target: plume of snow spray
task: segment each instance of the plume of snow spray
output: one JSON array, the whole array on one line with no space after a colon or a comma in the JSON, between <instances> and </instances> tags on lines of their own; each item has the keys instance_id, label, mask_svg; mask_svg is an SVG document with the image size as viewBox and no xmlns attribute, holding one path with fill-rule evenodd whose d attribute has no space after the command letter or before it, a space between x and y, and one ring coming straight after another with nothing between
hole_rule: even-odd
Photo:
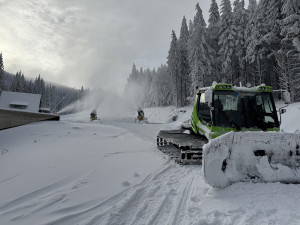
<instances>
[{"instance_id":1,"label":"plume of snow spray","mask_svg":"<svg viewBox=\"0 0 300 225\"><path fill-rule=\"evenodd\" d=\"M137 95L132 87L131 90L127 91L123 94L119 94L115 92L111 91L104 91L100 89L95 90L91 90L89 94L82 99L71 104L59 111L58 113L62 114L68 112L81 112L86 111L88 115L92 110L96 109L98 116L102 119L116 119L132 117L132 113L137 109L138 103L136 103L138 94Z\"/></svg>"}]
</instances>

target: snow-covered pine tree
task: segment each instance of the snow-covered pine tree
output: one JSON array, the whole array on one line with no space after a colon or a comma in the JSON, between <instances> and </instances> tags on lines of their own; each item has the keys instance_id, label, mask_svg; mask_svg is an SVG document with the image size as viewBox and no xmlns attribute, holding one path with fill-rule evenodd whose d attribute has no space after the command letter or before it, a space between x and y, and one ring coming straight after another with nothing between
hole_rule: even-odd
<instances>
[{"instance_id":1,"label":"snow-covered pine tree","mask_svg":"<svg viewBox=\"0 0 300 225\"><path fill-rule=\"evenodd\" d=\"M151 72L149 68L148 67L145 71L146 81L145 86L145 90L144 90L146 94L145 97L144 102L144 106L147 107L151 107L151 95L152 97L153 93L151 93L151 87L153 79Z\"/></svg>"},{"instance_id":2,"label":"snow-covered pine tree","mask_svg":"<svg viewBox=\"0 0 300 225\"><path fill-rule=\"evenodd\" d=\"M34 93L36 93L40 94L41 92L41 86L40 88L41 84L40 86L41 80L40 73L39 76L35 79L34 86Z\"/></svg>"},{"instance_id":3,"label":"snow-covered pine tree","mask_svg":"<svg viewBox=\"0 0 300 225\"><path fill-rule=\"evenodd\" d=\"M43 107L50 108L50 109L55 106L55 86L51 85L53 84L48 84L45 89L45 98L44 96L45 101ZM84 90L82 89L77 92L79 93ZM79 95L78 94L77 99L79 99Z\"/></svg>"},{"instance_id":4,"label":"snow-covered pine tree","mask_svg":"<svg viewBox=\"0 0 300 225\"><path fill-rule=\"evenodd\" d=\"M215 81L221 81L221 70L222 70L220 57L219 54L220 48L218 44L219 38L220 15L218 6L215 0L212 0L210 7L209 12L210 13L208 23L209 21L208 30L208 40L209 44L213 50L212 73L212 80Z\"/></svg>"},{"instance_id":5,"label":"snow-covered pine tree","mask_svg":"<svg viewBox=\"0 0 300 225\"><path fill-rule=\"evenodd\" d=\"M220 32L220 38L218 43L220 46L220 51L219 51L223 65L222 63L223 69L223 76L229 80L229 83L233 84L235 79L233 76L233 67L232 63L233 61L236 33L236 29L233 23L232 13L232 9L230 0L222 0L221 5L221 11Z\"/></svg>"},{"instance_id":6,"label":"snow-covered pine tree","mask_svg":"<svg viewBox=\"0 0 300 225\"><path fill-rule=\"evenodd\" d=\"M56 104L57 99L56 98L56 87L53 85L51 85L50 94L50 109L52 110L53 108ZM86 90L82 88L80 91L81 93L82 98L86 93Z\"/></svg>"},{"instance_id":7,"label":"snow-covered pine tree","mask_svg":"<svg viewBox=\"0 0 300 225\"><path fill-rule=\"evenodd\" d=\"M182 22L181 26L180 35L178 42L179 52L179 59L180 63L179 68L180 82L181 98L181 105L186 105L187 103L187 98L189 95L190 88L191 82L190 83L189 78L190 68L188 58L188 47L189 33L185 17L184 16Z\"/></svg>"},{"instance_id":8,"label":"snow-covered pine tree","mask_svg":"<svg viewBox=\"0 0 300 225\"><path fill-rule=\"evenodd\" d=\"M128 82L133 82L131 81L138 82L138 76L139 78L138 73L138 71L135 64L133 62L132 70L128 79Z\"/></svg>"},{"instance_id":9,"label":"snow-covered pine tree","mask_svg":"<svg viewBox=\"0 0 300 225\"><path fill-rule=\"evenodd\" d=\"M127 94L132 100L132 102L136 105L141 105L141 104L144 100L144 83L142 83L143 77L142 79L143 74L143 70L141 68L140 71L137 69L135 64L133 62L132 70L129 76L126 88L125 87L125 91Z\"/></svg>"},{"instance_id":10,"label":"snow-covered pine tree","mask_svg":"<svg viewBox=\"0 0 300 225\"><path fill-rule=\"evenodd\" d=\"M217 27L220 20L220 16L218 4L217 5L216 0L212 0L211 3L210 7L209 12L210 13L208 23L209 21L209 27Z\"/></svg>"},{"instance_id":11,"label":"snow-covered pine tree","mask_svg":"<svg viewBox=\"0 0 300 225\"><path fill-rule=\"evenodd\" d=\"M85 91L83 86L81 86L80 90L78 92L78 99L81 100L82 100L85 95ZM53 87L55 88L54 85Z\"/></svg>"},{"instance_id":12,"label":"snow-covered pine tree","mask_svg":"<svg viewBox=\"0 0 300 225\"><path fill-rule=\"evenodd\" d=\"M284 41L292 42L292 43L296 50L299 57L300 59L300 2L297 0L281 0L283 1L282 12L282 19L280 22L281 30L281 34L284 38Z\"/></svg>"},{"instance_id":13,"label":"snow-covered pine tree","mask_svg":"<svg viewBox=\"0 0 300 225\"><path fill-rule=\"evenodd\" d=\"M10 87L10 90L14 92L26 92L27 88L27 85L25 80L24 73L23 75L21 71L19 72L17 72L14 78Z\"/></svg>"},{"instance_id":14,"label":"snow-covered pine tree","mask_svg":"<svg viewBox=\"0 0 300 225\"><path fill-rule=\"evenodd\" d=\"M255 0L249 0L248 9L247 9L249 17L249 20L251 20L257 8L257 1Z\"/></svg>"},{"instance_id":15,"label":"snow-covered pine tree","mask_svg":"<svg viewBox=\"0 0 300 225\"><path fill-rule=\"evenodd\" d=\"M160 78L156 80L157 82L157 99L158 106L164 106L171 105L172 103L172 96L171 85L169 81L170 80L170 76L168 72L168 67L165 65L161 65L157 70L157 77L159 77Z\"/></svg>"},{"instance_id":16,"label":"snow-covered pine tree","mask_svg":"<svg viewBox=\"0 0 300 225\"><path fill-rule=\"evenodd\" d=\"M213 54L213 50L209 45L207 41L208 37L206 28L206 24L203 17L201 8L198 3L196 6L196 14L192 25L192 29L190 35L190 39L188 43L189 60L191 69L190 75L192 84L191 87L191 92L192 96L194 95L197 87L202 87L211 84L212 80L211 73L212 75L212 66L211 68Z\"/></svg>"},{"instance_id":17,"label":"snow-covered pine tree","mask_svg":"<svg viewBox=\"0 0 300 225\"><path fill-rule=\"evenodd\" d=\"M177 38L175 33L173 29L172 32L171 38L172 36L172 38L169 51L168 52L167 62L168 66L168 72L170 76L171 80L169 81L171 82L172 94L173 103L175 103L177 107L182 107L181 102L182 102L180 93L181 93L180 85L179 80L179 67L180 63L179 58L179 51Z\"/></svg>"},{"instance_id":18,"label":"snow-covered pine tree","mask_svg":"<svg viewBox=\"0 0 300 225\"><path fill-rule=\"evenodd\" d=\"M143 68L140 68L138 75L139 76L138 79L138 83L140 87L141 90L140 93L139 99L141 100L139 100L142 104L145 100L145 97L147 93L145 92L146 86L146 76L144 72Z\"/></svg>"},{"instance_id":19,"label":"snow-covered pine tree","mask_svg":"<svg viewBox=\"0 0 300 225\"><path fill-rule=\"evenodd\" d=\"M155 101L157 93L156 78L157 80L156 72L155 67L151 72L149 68L149 74L151 77L151 81L149 93L146 100L147 100L146 104L149 108L149 106L154 106L156 101L156 99Z\"/></svg>"},{"instance_id":20,"label":"snow-covered pine tree","mask_svg":"<svg viewBox=\"0 0 300 225\"><path fill-rule=\"evenodd\" d=\"M192 24L193 24L192 20L189 20L189 23L188 28L189 34L191 34L192 28Z\"/></svg>"},{"instance_id":21,"label":"snow-covered pine tree","mask_svg":"<svg viewBox=\"0 0 300 225\"><path fill-rule=\"evenodd\" d=\"M251 34L251 30L253 26L253 20L254 22L253 16L254 18L257 8L257 1L255 0L249 0L249 2L248 7L246 11L248 15L248 21L246 25L244 33L245 33L245 55L244 60L246 61L247 69L247 83L252 84L254 84L255 70L255 63L251 62L250 64L251 59L250 61L248 57L247 56L247 47L251 39L250 38Z\"/></svg>"},{"instance_id":22,"label":"snow-covered pine tree","mask_svg":"<svg viewBox=\"0 0 300 225\"><path fill-rule=\"evenodd\" d=\"M284 90L288 90L290 93L292 102L300 100L300 62L297 55L292 53L292 51L289 51L283 47L282 49L281 49L275 54L276 58L277 65L276 66L276 72L278 73L279 77L279 88Z\"/></svg>"},{"instance_id":23,"label":"snow-covered pine tree","mask_svg":"<svg viewBox=\"0 0 300 225\"><path fill-rule=\"evenodd\" d=\"M280 27L279 22L282 17L281 8L282 10L282 1L274 0L261 0L258 5L262 5L261 9L259 6L258 8L263 10L264 20L267 32L263 37L263 43L266 50L265 55L262 61L264 70L263 71L264 79L264 83L273 86L273 88L277 88L278 82L278 78L275 71L276 62L275 53L279 50L281 46L281 42Z\"/></svg>"},{"instance_id":24,"label":"snow-covered pine tree","mask_svg":"<svg viewBox=\"0 0 300 225\"><path fill-rule=\"evenodd\" d=\"M263 8L261 4L259 4L256 9L253 15L250 19L247 25L245 33L246 39L246 46L247 46L245 59L250 64L253 69L251 73L248 73L248 81L253 85L258 85L265 82L264 79L263 64L263 60L266 55L267 50L266 45L263 41L263 37L268 32L267 28L264 16Z\"/></svg>"},{"instance_id":25,"label":"snow-covered pine tree","mask_svg":"<svg viewBox=\"0 0 300 225\"><path fill-rule=\"evenodd\" d=\"M236 30L235 53L237 58L238 64L239 65L235 65L240 68L240 71L238 71L239 76L236 77L237 81L236 83L241 82L245 84L249 83L248 82L247 63L245 59L246 54L245 35L245 29L246 29L249 18L248 17L248 13L245 9L245 4L244 0L238 1L240 0L236 0L234 3L233 21L236 29Z\"/></svg>"},{"instance_id":26,"label":"snow-covered pine tree","mask_svg":"<svg viewBox=\"0 0 300 225\"><path fill-rule=\"evenodd\" d=\"M27 92L30 93L34 93L34 85L31 79L28 83L27 88Z\"/></svg>"},{"instance_id":27,"label":"snow-covered pine tree","mask_svg":"<svg viewBox=\"0 0 300 225\"><path fill-rule=\"evenodd\" d=\"M282 18L279 22L281 30L281 35L282 37L280 50L276 53L277 71L279 78L279 86L280 88L289 90L291 94L291 101L300 100L300 46L296 46L298 42L300 45L299 35L300 37L300 4L298 1L290 0L283 0L282 11Z\"/></svg>"},{"instance_id":28,"label":"snow-covered pine tree","mask_svg":"<svg viewBox=\"0 0 300 225\"><path fill-rule=\"evenodd\" d=\"M26 92L28 92L27 89L27 82L26 82L24 74L22 72L20 79L20 92L28 93Z\"/></svg>"},{"instance_id":29,"label":"snow-covered pine tree","mask_svg":"<svg viewBox=\"0 0 300 225\"><path fill-rule=\"evenodd\" d=\"M17 72L12 82L10 87L10 91L15 92L16 92L17 88L17 77L19 76L19 72Z\"/></svg>"},{"instance_id":30,"label":"snow-covered pine tree","mask_svg":"<svg viewBox=\"0 0 300 225\"><path fill-rule=\"evenodd\" d=\"M34 90L35 90L34 92L38 94L41 94L41 107L46 107L46 95L45 91L46 93L45 83L43 79L42 77L41 79L40 73L39 75L36 79L34 85ZM68 100L64 101L67 102L67 101Z\"/></svg>"},{"instance_id":31,"label":"snow-covered pine tree","mask_svg":"<svg viewBox=\"0 0 300 225\"><path fill-rule=\"evenodd\" d=\"M0 91L5 91L6 89L4 79L4 66L2 52L0 54Z\"/></svg>"}]
</instances>

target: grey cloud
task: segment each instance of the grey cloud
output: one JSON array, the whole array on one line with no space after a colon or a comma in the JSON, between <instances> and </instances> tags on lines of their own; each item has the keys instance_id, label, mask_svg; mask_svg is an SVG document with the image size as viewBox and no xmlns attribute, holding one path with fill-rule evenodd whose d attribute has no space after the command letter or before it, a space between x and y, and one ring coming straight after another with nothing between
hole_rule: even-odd
<instances>
[{"instance_id":1,"label":"grey cloud","mask_svg":"<svg viewBox=\"0 0 300 225\"><path fill-rule=\"evenodd\" d=\"M196 0L156 0L150 1L140 0L13 0L0 1L0 20L4 24L0 31L0 51L3 51L5 67L12 72L22 69L26 76L37 76L39 72L45 79L50 81L78 87L82 85L97 88L122 90L125 84L133 62L139 67L158 67L161 63L165 63L171 38L171 30L174 29L178 36L182 18L184 14L188 20L193 18L195 11ZM199 3L207 20L210 1L199 0Z\"/></svg>"}]
</instances>

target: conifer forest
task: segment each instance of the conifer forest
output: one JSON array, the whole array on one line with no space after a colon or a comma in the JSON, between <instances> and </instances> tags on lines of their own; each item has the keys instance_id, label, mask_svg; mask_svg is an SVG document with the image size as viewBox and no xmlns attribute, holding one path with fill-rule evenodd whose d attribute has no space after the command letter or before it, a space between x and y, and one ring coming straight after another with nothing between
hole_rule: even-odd
<instances>
[{"instance_id":1,"label":"conifer forest","mask_svg":"<svg viewBox=\"0 0 300 225\"><path fill-rule=\"evenodd\" d=\"M183 17L179 34L172 30L169 50L166 64L154 69L144 68L139 69L133 64L126 88L127 92L136 90L136 102L144 107L173 105L181 107L189 104L193 98L197 87L199 88L211 85L214 81L228 83L233 85L254 86L262 84L272 86L273 90L288 90L291 95L291 101L300 101L300 0L250 0L247 9L244 0L236 0L232 2L228 0L222 0L219 7L215 0L211 0L208 23L204 20L201 7L198 3L195 8L196 13L193 19L188 21Z\"/></svg>"}]
</instances>

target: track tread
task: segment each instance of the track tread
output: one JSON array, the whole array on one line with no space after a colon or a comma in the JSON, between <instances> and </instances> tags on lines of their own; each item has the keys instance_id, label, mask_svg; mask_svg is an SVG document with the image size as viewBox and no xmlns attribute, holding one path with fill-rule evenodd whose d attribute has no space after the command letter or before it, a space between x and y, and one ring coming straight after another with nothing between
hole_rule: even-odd
<instances>
[{"instance_id":1,"label":"track tread","mask_svg":"<svg viewBox=\"0 0 300 225\"><path fill-rule=\"evenodd\" d=\"M180 130L173 130L169 131L163 130L158 133L157 139L157 145L158 149L179 163L198 163L202 161L202 146L208 142L205 137L199 135L195 135L184 133ZM187 155L189 155L189 159L187 159Z\"/></svg>"}]
</instances>

